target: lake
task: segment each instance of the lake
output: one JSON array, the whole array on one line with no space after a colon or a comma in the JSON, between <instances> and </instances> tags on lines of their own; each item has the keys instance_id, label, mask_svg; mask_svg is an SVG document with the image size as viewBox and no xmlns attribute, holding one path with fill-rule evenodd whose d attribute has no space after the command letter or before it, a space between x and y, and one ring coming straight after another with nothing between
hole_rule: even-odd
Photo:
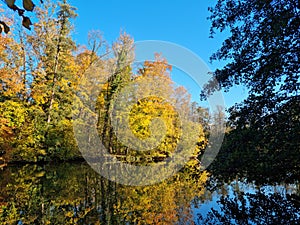
<instances>
[{"instance_id":1,"label":"lake","mask_svg":"<svg viewBox=\"0 0 300 225\"><path fill-rule=\"evenodd\" d=\"M55 163L57 164L11 166L3 168L0 172L0 224L144 224L286 224L297 224L300 219L300 185L298 181L291 183L282 183L262 184L253 180L248 182L246 178L236 177L226 181L215 178L212 174L191 170L184 169L172 177L156 185L135 187L120 185L103 178L95 172L85 163Z\"/></svg>"}]
</instances>

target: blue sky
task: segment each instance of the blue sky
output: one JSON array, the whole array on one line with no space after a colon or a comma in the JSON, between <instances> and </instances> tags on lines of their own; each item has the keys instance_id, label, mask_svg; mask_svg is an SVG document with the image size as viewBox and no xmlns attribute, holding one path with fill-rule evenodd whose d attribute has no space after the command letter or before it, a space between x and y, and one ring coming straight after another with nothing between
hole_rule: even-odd
<instances>
[{"instance_id":1,"label":"blue sky","mask_svg":"<svg viewBox=\"0 0 300 225\"><path fill-rule=\"evenodd\" d=\"M110 43L117 39L121 30L125 31L131 35L135 41L150 40L159 40L171 42L181 45L189 49L198 55L208 66L212 70L213 70L225 64L221 62L208 63L210 55L220 47L223 40L227 34L219 34L213 39L209 39L209 34L210 22L206 19L209 15L208 8L216 3L216 0L208 1L210 0L176 0L172 1L162 0L143 1L131 0L127 1L121 0L109 0L105 1L93 0L84 1L78 0L70 0L70 3L78 9L78 17L75 21L75 30L74 37L76 41L82 44L86 44L88 32L92 30L100 30L103 34L104 38ZM192 95L192 100L199 101L199 87L189 79L187 75L180 73L175 70L174 77L175 82L186 87ZM229 93L224 94L226 106L232 106L235 102L239 102L245 97L247 93L245 89L241 87L232 88Z\"/></svg>"}]
</instances>

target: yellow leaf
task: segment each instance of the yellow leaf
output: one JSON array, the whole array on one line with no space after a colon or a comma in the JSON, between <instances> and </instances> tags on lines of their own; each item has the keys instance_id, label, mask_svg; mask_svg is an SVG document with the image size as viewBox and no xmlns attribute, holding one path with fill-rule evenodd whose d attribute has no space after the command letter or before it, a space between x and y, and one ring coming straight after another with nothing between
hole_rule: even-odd
<instances>
[{"instance_id":1,"label":"yellow leaf","mask_svg":"<svg viewBox=\"0 0 300 225\"><path fill-rule=\"evenodd\" d=\"M73 213L69 211L70 212L68 212L64 215L67 217L73 217Z\"/></svg>"},{"instance_id":2,"label":"yellow leaf","mask_svg":"<svg viewBox=\"0 0 300 225\"><path fill-rule=\"evenodd\" d=\"M41 172L35 174L35 177L39 177L38 178L46 176L45 175L45 171L41 171Z\"/></svg>"}]
</instances>

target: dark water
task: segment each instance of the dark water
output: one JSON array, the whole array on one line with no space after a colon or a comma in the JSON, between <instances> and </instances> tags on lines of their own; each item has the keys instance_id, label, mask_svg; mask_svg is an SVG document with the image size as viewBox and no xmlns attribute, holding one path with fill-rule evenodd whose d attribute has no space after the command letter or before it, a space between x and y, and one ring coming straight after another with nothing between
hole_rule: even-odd
<instances>
[{"instance_id":1,"label":"dark water","mask_svg":"<svg viewBox=\"0 0 300 225\"><path fill-rule=\"evenodd\" d=\"M198 204L194 206L193 211L196 224L300 224L300 185L298 181L292 184L283 183L258 185L254 181L248 182L244 179L235 178L237 179L219 186L213 191L206 191L204 196L200 197Z\"/></svg>"},{"instance_id":2,"label":"dark water","mask_svg":"<svg viewBox=\"0 0 300 225\"><path fill-rule=\"evenodd\" d=\"M248 182L244 179L236 178L227 183L211 179L207 173L199 173L195 170L189 169L184 170L167 180L158 184L144 187L131 187L116 184L105 179L100 176L84 163L64 163L40 166L36 165L28 165L7 167L0 172L0 224L297 224L300 217L300 184L296 181L292 184L279 183L271 185L257 185L253 182ZM210 179L209 185L205 182Z\"/></svg>"}]
</instances>

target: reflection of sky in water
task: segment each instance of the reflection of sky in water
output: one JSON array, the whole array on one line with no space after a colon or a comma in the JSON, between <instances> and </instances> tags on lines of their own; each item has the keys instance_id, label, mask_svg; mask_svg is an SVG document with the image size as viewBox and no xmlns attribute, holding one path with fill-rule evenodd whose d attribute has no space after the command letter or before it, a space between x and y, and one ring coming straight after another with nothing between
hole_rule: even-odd
<instances>
[{"instance_id":1,"label":"reflection of sky in water","mask_svg":"<svg viewBox=\"0 0 300 225\"><path fill-rule=\"evenodd\" d=\"M229 184L225 184L216 190L212 192L207 190L204 195L202 199L198 202L201 204L192 204L192 209L194 217L194 221L197 223L198 219L198 215L202 215L204 219L212 209L216 210L221 213L221 208L218 202L222 196L226 196L233 200L236 197L240 194L244 196L247 194L251 194L262 193L267 196L268 195L276 193L280 194L285 199L287 195L296 194L299 189L299 184L285 184L285 183L274 185L264 185L259 186L252 183L247 183L246 181L242 181L234 180ZM245 197L246 203L246 207L250 206L249 200L249 196ZM300 219L300 212L297 214ZM233 220L231 224L235 224Z\"/></svg>"}]
</instances>

